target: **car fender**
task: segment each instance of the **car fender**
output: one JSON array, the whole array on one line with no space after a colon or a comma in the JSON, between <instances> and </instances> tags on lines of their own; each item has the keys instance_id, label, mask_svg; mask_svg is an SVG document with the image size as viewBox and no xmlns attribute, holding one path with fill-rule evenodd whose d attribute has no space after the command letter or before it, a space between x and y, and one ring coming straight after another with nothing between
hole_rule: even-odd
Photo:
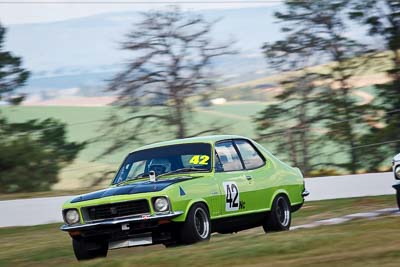
<instances>
[{"instance_id":1,"label":"car fender","mask_svg":"<svg viewBox=\"0 0 400 267\"><path fill-rule=\"evenodd\" d=\"M179 216L174 219L173 220L173 221L178 222L184 222L189 211L192 206L197 203L202 203L206 206L209 213L210 214L209 206L206 200L202 198L194 198L196 199L191 199L186 206L186 209L185 209L183 214Z\"/></svg>"},{"instance_id":2,"label":"car fender","mask_svg":"<svg viewBox=\"0 0 400 267\"><path fill-rule=\"evenodd\" d=\"M300 168L296 167L293 167L294 170L298 173L299 177L302 177L300 178L304 179L304 176Z\"/></svg>"},{"instance_id":3,"label":"car fender","mask_svg":"<svg viewBox=\"0 0 400 267\"><path fill-rule=\"evenodd\" d=\"M286 196L289 200L290 204L293 202L290 200L290 196L288 192L284 189L282 188L280 188L276 190L270 200L269 207L268 205L269 209L272 209L272 206L273 202L278 195L282 194Z\"/></svg>"}]
</instances>

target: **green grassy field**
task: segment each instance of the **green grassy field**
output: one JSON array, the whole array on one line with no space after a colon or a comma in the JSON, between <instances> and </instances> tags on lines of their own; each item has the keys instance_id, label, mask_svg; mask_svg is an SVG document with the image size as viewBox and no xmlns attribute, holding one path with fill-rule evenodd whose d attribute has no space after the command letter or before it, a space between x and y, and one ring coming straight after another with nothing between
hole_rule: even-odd
<instances>
[{"instance_id":1,"label":"green grassy field","mask_svg":"<svg viewBox=\"0 0 400 267\"><path fill-rule=\"evenodd\" d=\"M0 110L10 121L16 122L20 122L31 119L42 119L52 117L60 120L68 125L68 136L70 140L80 142L90 140L98 137L102 128L106 125L105 122L111 112L116 111L124 118L128 117L127 113L112 107L72 107L50 106L21 106L19 107L3 107ZM255 136L254 128L252 124L251 117L264 108L266 103L245 103L211 107L209 108L197 108L191 118L188 128L193 132L197 132L203 129L208 124L221 124L227 126L226 131L233 134L238 134L253 137ZM103 151L111 143L106 140L104 142L90 146L80 154L79 160L86 161L90 161ZM149 143L171 138L169 135L161 132L153 136L148 136L145 142ZM109 162L116 158L119 163L120 158L128 151L132 150L139 144L134 144L122 152L111 156L113 157L101 159L102 162ZM125 129L129 129L130 124L128 123Z\"/></svg>"},{"instance_id":2,"label":"green grassy field","mask_svg":"<svg viewBox=\"0 0 400 267\"><path fill-rule=\"evenodd\" d=\"M50 107L40 106L20 106L18 107L2 107L0 110L10 121L17 122L33 119L42 119L50 117L56 118L67 124L68 138L71 141L81 142L95 139L100 136L106 124L105 120L108 118L110 113L115 111L123 117L128 117L127 113L116 109L112 107L66 107L56 106ZM89 144L79 155L75 162L63 170L60 176L60 183L54 187L61 190L89 186L93 172L101 170L115 170L126 155L128 153L141 145L136 142L119 151L106 156L93 162L95 158L114 142L108 138L100 142ZM197 132L205 129L211 125L217 124L226 126L223 133L228 134L236 134L251 137L255 136L254 128L251 117L261 110L265 105L264 103L257 103L253 104L246 103L242 104L226 105L222 107L197 108L193 114L188 128L193 132ZM145 138L147 143L167 140L173 138L168 133L158 132ZM130 124L125 124L124 131L129 130Z\"/></svg>"},{"instance_id":3,"label":"green grassy field","mask_svg":"<svg viewBox=\"0 0 400 267\"><path fill-rule=\"evenodd\" d=\"M126 111L117 110L115 107L75 107L53 106L20 106L18 107L1 107L0 112L12 122L20 122L32 119L42 119L50 117L55 118L67 124L68 138L71 141L75 141L80 142L94 140L100 136L106 126L106 122L111 112L117 112L123 119L128 116ZM252 138L256 137L254 119L257 113L264 109L268 104L268 102L245 102L243 101L208 107L197 107L192 114L188 128L192 133L207 129L212 125L224 125L225 127L220 133L241 135ZM99 159L95 158L114 142L111 137L95 143L89 143L85 149L81 151L75 162L64 169L60 175L60 182L54 186L54 190L67 190L91 186L90 185L100 170L116 170L126 154L142 144L132 143L123 149ZM168 140L173 138L170 133L162 132L158 132L153 135L146 136L146 143ZM323 148L325 153L330 153L338 150L333 144L329 144ZM274 152L274 143L263 143L268 148ZM122 131L130 131L128 130L135 125L127 123ZM341 160L344 156L339 153L334 155L335 160ZM281 128L289 127L286 122ZM374 89L369 88L365 90L370 91ZM105 182L101 185L105 186L108 182ZM281 157L282 160L289 160Z\"/></svg>"},{"instance_id":4,"label":"green grassy field","mask_svg":"<svg viewBox=\"0 0 400 267\"><path fill-rule=\"evenodd\" d=\"M156 246L129 248L111 251L107 259L100 259L82 263L82 266L233 266L358 266L398 266L400 262L399 242L400 234L398 227L400 220L400 216L388 216L370 220L359 220L341 225L331 226L323 226L313 229L298 230L265 235L261 228L257 228L229 235L213 235L211 242L167 249L160 245ZM58 230L59 224L52 224L39 226L4 228L0 229L0 237L2 245L0 252L0 266L72 266L77 265L72 251L70 238L67 234ZM317 220L330 218L346 214L365 211L394 206L394 196L378 196L361 198L311 202L306 203L302 210L295 214L293 225L297 225Z\"/></svg>"},{"instance_id":5,"label":"green grassy field","mask_svg":"<svg viewBox=\"0 0 400 267\"><path fill-rule=\"evenodd\" d=\"M127 112L119 110L114 107L76 107L54 106L21 106L17 107L0 107L0 112L12 122L20 122L32 119L56 118L67 124L68 140L78 142L89 141L98 138L106 127L110 113L115 112L123 118L128 116ZM256 137L254 119L258 112L262 111L266 106L274 101L268 90L261 90L265 97L264 101L253 102L240 101L208 107L196 107L191 115L188 127L190 135L208 128L212 125L222 125L226 127L219 133L241 135L252 138ZM95 143L90 143L79 155L75 162L64 169L60 174L60 182L54 186L54 190L67 190L91 186L93 180L100 171L107 170L116 170L126 154L142 144L132 143L123 149L99 159L95 158L113 143L113 138L108 138ZM146 136L145 142L149 143L174 139L172 134L165 132L159 132ZM336 145L327 143L322 149L323 153L330 154L337 151ZM243 94L238 87L231 87L220 90L228 90L232 94L239 94L239 98L244 98ZM337 153L331 156L335 162L344 161L347 156L342 153ZM375 87L372 86L358 89L364 92L373 95ZM134 124L126 123L125 127L119 131L128 131L133 128ZM244 87L255 86L261 81L253 81L243 85ZM268 148L274 152L274 143L262 143ZM283 120L281 128L290 127L290 122ZM279 155L282 160L289 161L284 156ZM108 182L104 182L101 186L105 186ZM252 92L249 88L246 92Z\"/></svg>"}]
</instances>

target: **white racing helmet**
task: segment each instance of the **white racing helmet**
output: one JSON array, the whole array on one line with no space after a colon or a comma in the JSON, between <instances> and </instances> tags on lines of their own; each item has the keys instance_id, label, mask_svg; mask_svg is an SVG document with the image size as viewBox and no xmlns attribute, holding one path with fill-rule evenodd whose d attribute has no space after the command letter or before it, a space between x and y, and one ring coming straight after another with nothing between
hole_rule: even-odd
<instances>
[{"instance_id":1,"label":"white racing helmet","mask_svg":"<svg viewBox=\"0 0 400 267\"><path fill-rule=\"evenodd\" d=\"M171 171L171 162L167 159L159 158L155 158L157 159L152 159L148 166L148 170L150 171L154 171L156 175L158 175Z\"/></svg>"}]
</instances>

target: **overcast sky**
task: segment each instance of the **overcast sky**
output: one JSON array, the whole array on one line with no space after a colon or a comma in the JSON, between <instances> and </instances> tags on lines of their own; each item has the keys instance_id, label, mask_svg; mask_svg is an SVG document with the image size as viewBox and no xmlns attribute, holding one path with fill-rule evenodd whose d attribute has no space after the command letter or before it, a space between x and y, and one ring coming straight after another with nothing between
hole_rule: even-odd
<instances>
[{"instance_id":1,"label":"overcast sky","mask_svg":"<svg viewBox=\"0 0 400 267\"><path fill-rule=\"evenodd\" d=\"M109 1L100 5L98 2L108 0L74 0L70 1L60 0L44 0L33 3L35 0L8 1L4 0L0 0L0 22L6 25L15 24L46 22L57 21L88 16L103 13L134 10L142 10L160 8L170 5L171 1L160 0L154 1L159 2L170 2L164 4L145 4L131 3L141 1L141 0L118 0L118 2L130 2L116 4ZM271 3L243 3L243 0L227 0L230 2L239 1L240 3L208 3L214 0L206 0L199 4L189 3L180 4L183 8L196 10L197 9L235 8L252 7L273 5L277 5L277 0L265 0ZM187 2L196 0L172 0L175 2ZM92 1L97 3L78 3L83 1L86 2ZM227 2L225 0L220 1ZM67 4L64 2L70 2ZM147 2L142 0L142 2Z\"/></svg>"}]
</instances>

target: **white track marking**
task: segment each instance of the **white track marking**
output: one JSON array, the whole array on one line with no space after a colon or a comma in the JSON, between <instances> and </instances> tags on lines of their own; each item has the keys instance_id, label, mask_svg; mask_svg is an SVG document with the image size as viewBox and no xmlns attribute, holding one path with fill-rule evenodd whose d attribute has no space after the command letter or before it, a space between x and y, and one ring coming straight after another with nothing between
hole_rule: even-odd
<instances>
[{"instance_id":1,"label":"white track marking","mask_svg":"<svg viewBox=\"0 0 400 267\"><path fill-rule=\"evenodd\" d=\"M353 220L360 219L370 219L375 218L381 216L389 215L393 215L400 216L400 212L398 208L385 208L387 209L374 210L376 211L361 213L356 213L347 215L340 217L322 220L317 221L310 223L291 227L290 230L306 229L313 228L326 225L336 225L345 223Z\"/></svg>"}]
</instances>

